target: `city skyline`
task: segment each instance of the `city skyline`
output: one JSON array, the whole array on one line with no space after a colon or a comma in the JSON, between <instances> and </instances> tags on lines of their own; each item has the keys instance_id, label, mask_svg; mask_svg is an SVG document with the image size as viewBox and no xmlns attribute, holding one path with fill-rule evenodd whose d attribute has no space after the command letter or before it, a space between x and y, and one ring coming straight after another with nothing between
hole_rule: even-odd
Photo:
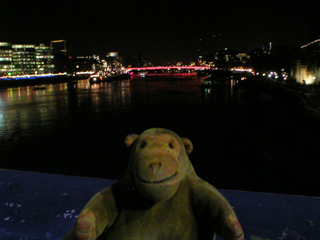
<instances>
[{"instance_id":1,"label":"city skyline","mask_svg":"<svg viewBox=\"0 0 320 240\"><path fill-rule=\"evenodd\" d=\"M43 43L48 46L51 40L66 39L69 54L80 55L88 55L97 54L104 57L108 52L117 51L124 59L128 53L134 58L141 54L142 58L146 58L155 63L175 61L195 61L198 55L209 54L224 48L247 52L255 48L268 47L269 42L273 42L273 46L300 46L319 37L315 28L319 19L316 14L316 8L307 1L289 4L284 1L268 1L267 3L251 1L245 4L234 1L216 2L210 1L159 1L155 2L137 1L132 2L124 0L115 2L109 2L97 0L67 1L23 1L13 0L2 3L0 19L3 23L1 41L5 42L38 44Z\"/></svg>"}]
</instances>

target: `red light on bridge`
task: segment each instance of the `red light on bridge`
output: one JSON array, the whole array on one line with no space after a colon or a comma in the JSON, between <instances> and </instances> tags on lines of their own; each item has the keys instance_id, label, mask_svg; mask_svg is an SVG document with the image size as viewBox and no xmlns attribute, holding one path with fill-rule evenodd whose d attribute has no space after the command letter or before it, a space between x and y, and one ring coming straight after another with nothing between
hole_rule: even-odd
<instances>
[{"instance_id":1,"label":"red light on bridge","mask_svg":"<svg viewBox=\"0 0 320 240\"><path fill-rule=\"evenodd\" d=\"M127 68L128 71L132 71L136 70L137 71L154 70L175 69L188 69L192 70L201 69L209 69L212 67L208 66L159 66L155 67L144 67L138 68L140 67L132 68Z\"/></svg>"}]
</instances>

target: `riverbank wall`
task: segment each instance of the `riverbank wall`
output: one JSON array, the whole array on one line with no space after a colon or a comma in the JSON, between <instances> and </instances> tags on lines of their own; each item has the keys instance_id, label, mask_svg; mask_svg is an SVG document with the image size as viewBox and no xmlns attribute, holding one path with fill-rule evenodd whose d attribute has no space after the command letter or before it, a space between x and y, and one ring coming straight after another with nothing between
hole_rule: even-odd
<instances>
[{"instance_id":1,"label":"riverbank wall","mask_svg":"<svg viewBox=\"0 0 320 240\"><path fill-rule=\"evenodd\" d=\"M252 76L246 79L242 84L244 86L249 90L257 94L263 93L268 95L279 100L289 103L290 105L299 106L301 107L307 104L307 96L305 95L307 92L307 88L301 85L297 84L284 84L275 82L262 77Z\"/></svg>"},{"instance_id":2,"label":"riverbank wall","mask_svg":"<svg viewBox=\"0 0 320 240\"><path fill-rule=\"evenodd\" d=\"M48 77L28 78L22 79L14 80L16 79L6 80L1 80L0 78L0 88L9 88L13 87L30 86L46 84L63 83L75 81L86 78L82 76L55 76L53 77Z\"/></svg>"},{"instance_id":3,"label":"riverbank wall","mask_svg":"<svg viewBox=\"0 0 320 240\"><path fill-rule=\"evenodd\" d=\"M260 93L266 94L286 104L291 108L295 108L296 112L304 119L304 121L312 123L312 128L316 127L319 128L318 123L320 119L320 85L306 85L298 83L287 83L272 81L262 77L252 76L243 82L242 85L249 90L252 94L257 95L262 94Z\"/></svg>"},{"instance_id":4,"label":"riverbank wall","mask_svg":"<svg viewBox=\"0 0 320 240\"><path fill-rule=\"evenodd\" d=\"M94 194L116 182L116 180L70 176L12 170L0 169L0 239L5 240L54 240L59 239L73 227L76 219L84 206ZM220 189L220 191L227 199L233 207L242 225L246 238L252 240L283 239L317 239L320 235L320 198L313 197L241 191Z\"/></svg>"}]
</instances>

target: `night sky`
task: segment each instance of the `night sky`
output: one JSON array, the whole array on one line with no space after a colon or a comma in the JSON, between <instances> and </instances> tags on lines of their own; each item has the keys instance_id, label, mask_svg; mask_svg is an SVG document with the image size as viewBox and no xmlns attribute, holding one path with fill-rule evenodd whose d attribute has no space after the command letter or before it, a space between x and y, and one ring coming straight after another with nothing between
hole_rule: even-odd
<instances>
[{"instance_id":1,"label":"night sky","mask_svg":"<svg viewBox=\"0 0 320 240\"><path fill-rule=\"evenodd\" d=\"M318 8L313 1L292 1L274 0L265 1L213 0L209 1L151 0L146 1L132 0L66 0L62 1L58 0L27 1L23 0L0 0L0 41L4 42L37 44L42 43L48 45L51 40L63 39L67 40L67 47L70 55L97 54L103 57L107 52L116 51L124 58L129 54L133 57L137 58L140 51L142 58L146 58L155 63L164 63L174 61L194 61L198 55L209 54L225 48L241 51L249 51L263 46L268 47L268 43L272 40L273 46L300 46L319 37L319 19Z\"/></svg>"}]
</instances>

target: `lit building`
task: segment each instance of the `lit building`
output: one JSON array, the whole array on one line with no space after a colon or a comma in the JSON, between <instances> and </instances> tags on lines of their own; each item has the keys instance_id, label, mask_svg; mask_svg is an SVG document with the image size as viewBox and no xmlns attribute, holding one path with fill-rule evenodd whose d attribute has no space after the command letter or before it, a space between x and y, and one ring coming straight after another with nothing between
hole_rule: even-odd
<instances>
[{"instance_id":1,"label":"lit building","mask_svg":"<svg viewBox=\"0 0 320 240\"><path fill-rule=\"evenodd\" d=\"M95 55L91 56L77 56L76 59L73 60L75 67L76 71L97 71L101 70L101 65L100 61L99 56Z\"/></svg>"},{"instance_id":2,"label":"lit building","mask_svg":"<svg viewBox=\"0 0 320 240\"><path fill-rule=\"evenodd\" d=\"M32 44L13 44L5 42L0 42L0 75L3 76L44 73L52 73L54 70L53 60L54 58L51 48L42 44L40 46L36 46Z\"/></svg>"},{"instance_id":3,"label":"lit building","mask_svg":"<svg viewBox=\"0 0 320 240\"><path fill-rule=\"evenodd\" d=\"M36 58L35 45L29 44L12 44L12 51L13 49L12 57L12 61L14 74L35 74L37 70Z\"/></svg>"},{"instance_id":4,"label":"lit building","mask_svg":"<svg viewBox=\"0 0 320 240\"><path fill-rule=\"evenodd\" d=\"M238 68L248 68L250 63L250 59L251 57L248 53L240 52L239 52L235 50L230 50L226 48L223 50L221 50L214 55L215 66L219 68L225 69ZM209 61L206 62L210 63Z\"/></svg>"},{"instance_id":5,"label":"lit building","mask_svg":"<svg viewBox=\"0 0 320 240\"><path fill-rule=\"evenodd\" d=\"M226 48L223 50L221 50L215 54L215 62L217 67L222 68L228 69L234 67L235 67L236 61L236 53L238 53L234 50L230 50Z\"/></svg>"},{"instance_id":6,"label":"lit building","mask_svg":"<svg viewBox=\"0 0 320 240\"><path fill-rule=\"evenodd\" d=\"M50 42L50 47L53 49L54 55L62 55L66 56L67 54L66 44L66 40L54 40Z\"/></svg>"},{"instance_id":7,"label":"lit building","mask_svg":"<svg viewBox=\"0 0 320 240\"><path fill-rule=\"evenodd\" d=\"M250 55L249 55L246 53L238 53L237 52L236 57L240 62L244 64L248 62L250 59Z\"/></svg>"},{"instance_id":8,"label":"lit building","mask_svg":"<svg viewBox=\"0 0 320 240\"><path fill-rule=\"evenodd\" d=\"M67 56L67 53L66 40L54 40L50 42L50 47L51 47L53 51L54 59L55 71L58 72L68 72L70 73L74 71L73 67L72 58L71 56Z\"/></svg>"},{"instance_id":9,"label":"lit building","mask_svg":"<svg viewBox=\"0 0 320 240\"><path fill-rule=\"evenodd\" d=\"M123 71L124 67L122 62L122 58L118 55L118 52L109 52L106 57L104 64L103 62L103 67L104 71L116 73L120 73Z\"/></svg>"},{"instance_id":10,"label":"lit building","mask_svg":"<svg viewBox=\"0 0 320 240\"><path fill-rule=\"evenodd\" d=\"M37 73L53 73L55 66L53 62L54 60L54 56L53 54L52 47L46 46L43 44L38 45L40 46L35 46L36 54Z\"/></svg>"},{"instance_id":11,"label":"lit building","mask_svg":"<svg viewBox=\"0 0 320 240\"><path fill-rule=\"evenodd\" d=\"M0 76L4 75L8 75L12 74L12 67L13 69L12 60L12 48L10 43L4 42L0 42Z\"/></svg>"},{"instance_id":12,"label":"lit building","mask_svg":"<svg viewBox=\"0 0 320 240\"><path fill-rule=\"evenodd\" d=\"M299 59L296 63L296 65L292 72L293 77L299 82L301 83L310 84L318 82L320 82L320 39L317 39L304 45L300 47Z\"/></svg>"}]
</instances>

